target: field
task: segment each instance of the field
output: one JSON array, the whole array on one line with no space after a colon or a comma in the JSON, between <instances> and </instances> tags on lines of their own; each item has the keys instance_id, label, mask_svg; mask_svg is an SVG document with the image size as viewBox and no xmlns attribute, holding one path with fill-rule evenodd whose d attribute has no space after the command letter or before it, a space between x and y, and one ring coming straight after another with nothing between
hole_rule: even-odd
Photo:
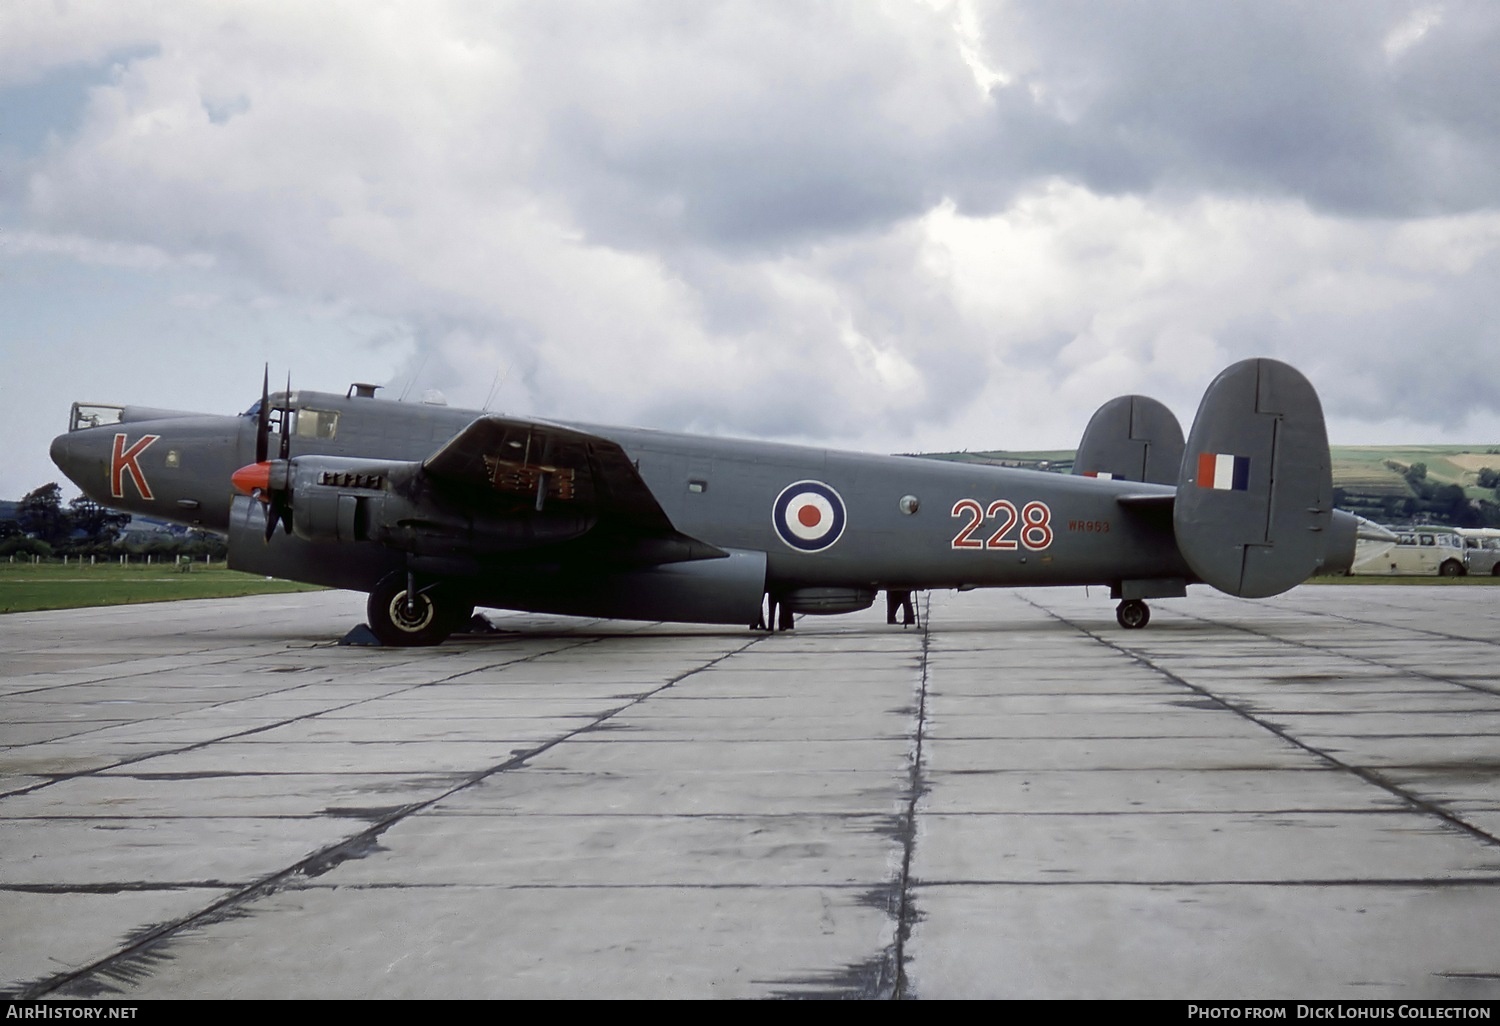
<instances>
[{"instance_id":1,"label":"field","mask_svg":"<svg viewBox=\"0 0 1500 1026\"><path fill-rule=\"evenodd\" d=\"M1477 484L1479 471L1487 467L1500 470L1500 453L1493 451L1496 447L1479 445L1465 446L1330 446L1334 484L1355 493L1373 496L1406 496L1412 494L1401 473L1387 466L1387 461L1406 466L1422 462L1428 469L1427 480L1437 485L1457 484L1463 487L1470 498L1494 498L1493 489L1480 489Z\"/></svg>"},{"instance_id":2,"label":"field","mask_svg":"<svg viewBox=\"0 0 1500 1026\"><path fill-rule=\"evenodd\" d=\"M0 614L84 607L319 590L315 587L227 570L221 562L208 567L199 562L186 571L171 563L153 565L106 563L95 565L79 563L0 563Z\"/></svg>"}]
</instances>

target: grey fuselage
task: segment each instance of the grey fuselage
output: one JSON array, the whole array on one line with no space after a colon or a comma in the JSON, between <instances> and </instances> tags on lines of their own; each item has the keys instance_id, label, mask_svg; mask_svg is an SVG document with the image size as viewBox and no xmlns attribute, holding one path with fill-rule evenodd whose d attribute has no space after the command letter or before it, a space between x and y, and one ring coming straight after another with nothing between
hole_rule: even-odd
<instances>
[{"instance_id":1,"label":"grey fuselage","mask_svg":"<svg viewBox=\"0 0 1500 1026\"><path fill-rule=\"evenodd\" d=\"M1121 506L1120 496L1172 496L1171 486L1101 480L977 464L685 435L649 430L564 424L619 444L677 531L723 550L764 554L765 588L772 592L805 589L910 589L1093 584L1119 588L1124 582L1193 579L1174 541L1169 506ZM372 543L315 543L277 537L280 555L272 561L252 551L261 540L244 541L259 506L231 489L230 474L255 460L255 416L222 417L123 407L118 422L89 426L75 412L74 429L53 442L52 458L89 497L111 507L231 535L231 561L249 570L365 591L404 559ZM422 462L483 413L445 407L305 391L271 399L298 412L289 457L314 455ZM801 481L831 489L843 512L840 531L799 545L777 521L777 497ZM536 550L486 558L483 572L496 575L539 560ZM551 548L548 558L569 559L569 545ZM591 550L573 543L581 559Z\"/></svg>"}]
</instances>

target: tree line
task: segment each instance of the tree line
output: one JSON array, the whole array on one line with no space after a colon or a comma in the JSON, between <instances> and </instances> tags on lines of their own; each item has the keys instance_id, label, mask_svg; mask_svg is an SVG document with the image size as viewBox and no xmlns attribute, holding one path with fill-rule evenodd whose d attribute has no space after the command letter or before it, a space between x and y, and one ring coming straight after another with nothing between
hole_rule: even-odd
<instances>
[{"instance_id":1,"label":"tree line","mask_svg":"<svg viewBox=\"0 0 1500 1026\"><path fill-rule=\"evenodd\" d=\"M1452 527L1500 527L1500 471L1487 467L1478 472L1479 488L1491 490L1494 500L1483 498L1471 500L1463 487L1455 483L1439 484L1428 479L1428 469L1425 463L1417 462L1407 466L1388 459L1385 466L1401 474L1410 492L1407 496L1376 496L1334 487L1334 505L1379 521L1394 523L1417 521Z\"/></svg>"},{"instance_id":2,"label":"tree line","mask_svg":"<svg viewBox=\"0 0 1500 1026\"><path fill-rule=\"evenodd\" d=\"M10 517L0 517L0 559L16 555L50 558L61 556L116 556L124 552L132 555L212 557L223 558L227 551L227 540L213 533L177 527L126 537L132 517L103 506L81 494L64 505L59 484L50 483L28 493L16 505Z\"/></svg>"}]
</instances>

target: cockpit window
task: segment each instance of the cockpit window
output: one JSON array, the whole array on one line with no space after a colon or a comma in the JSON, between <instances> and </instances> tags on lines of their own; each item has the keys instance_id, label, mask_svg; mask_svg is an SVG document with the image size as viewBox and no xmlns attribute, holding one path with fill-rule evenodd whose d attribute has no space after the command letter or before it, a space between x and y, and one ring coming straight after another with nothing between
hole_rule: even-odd
<instances>
[{"instance_id":1,"label":"cockpit window","mask_svg":"<svg viewBox=\"0 0 1500 1026\"><path fill-rule=\"evenodd\" d=\"M91 404L73 403L69 431L77 431L95 427L117 424L123 420L123 406L102 404Z\"/></svg>"},{"instance_id":2,"label":"cockpit window","mask_svg":"<svg viewBox=\"0 0 1500 1026\"><path fill-rule=\"evenodd\" d=\"M289 413L291 432L296 438L331 439L336 437L339 418L339 412L306 408L299 409L294 407L289 410L280 404L280 397L273 395L271 408L268 415L268 427L271 434L282 434L282 421ZM258 399L241 416L254 419L259 415L261 404Z\"/></svg>"},{"instance_id":3,"label":"cockpit window","mask_svg":"<svg viewBox=\"0 0 1500 1026\"><path fill-rule=\"evenodd\" d=\"M326 411L304 408L295 411L294 432L297 437L304 438L332 439L336 436L339 413L332 411Z\"/></svg>"}]
</instances>

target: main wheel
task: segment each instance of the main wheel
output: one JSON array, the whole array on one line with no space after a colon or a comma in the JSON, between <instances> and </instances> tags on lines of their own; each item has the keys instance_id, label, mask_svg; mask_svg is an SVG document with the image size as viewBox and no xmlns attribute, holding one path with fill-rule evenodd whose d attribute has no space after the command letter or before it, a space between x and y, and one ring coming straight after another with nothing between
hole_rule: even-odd
<instances>
[{"instance_id":1,"label":"main wheel","mask_svg":"<svg viewBox=\"0 0 1500 1026\"><path fill-rule=\"evenodd\" d=\"M1146 603L1140 600L1124 600L1118 606L1116 612L1117 621L1122 628L1129 629L1143 629L1150 621L1150 610Z\"/></svg>"},{"instance_id":2,"label":"main wheel","mask_svg":"<svg viewBox=\"0 0 1500 1026\"><path fill-rule=\"evenodd\" d=\"M399 647L426 646L439 644L455 629L457 613L445 599L441 585L435 585L425 590L418 589L411 602L407 601L408 575L403 572L394 572L383 578L369 596L367 610L370 629L384 645Z\"/></svg>"},{"instance_id":3,"label":"main wheel","mask_svg":"<svg viewBox=\"0 0 1500 1026\"><path fill-rule=\"evenodd\" d=\"M1444 577L1456 577L1465 575L1465 569L1463 565L1456 560L1451 559L1442 563L1439 569L1439 574Z\"/></svg>"}]
</instances>

